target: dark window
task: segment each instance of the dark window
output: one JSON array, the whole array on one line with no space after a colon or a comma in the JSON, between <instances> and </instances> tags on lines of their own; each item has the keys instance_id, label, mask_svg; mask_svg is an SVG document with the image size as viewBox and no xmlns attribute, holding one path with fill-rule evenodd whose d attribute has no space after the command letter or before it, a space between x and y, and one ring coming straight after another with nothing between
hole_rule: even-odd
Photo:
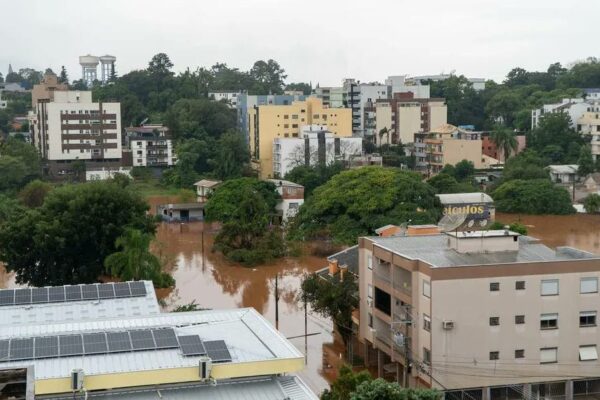
<instances>
[{"instance_id":1,"label":"dark window","mask_svg":"<svg viewBox=\"0 0 600 400\"><path fill-rule=\"evenodd\" d=\"M375 288L375 308L381 311L387 315L391 315L391 295L386 292L376 287Z\"/></svg>"},{"instance_id":2,"label":"dark window","mask_svg":"<svg viewBox=\"0 0 600 400\"><path fill-rule=\"evenodd\" d=\"M499 291L500 285L500 283L498 282L491 282L490 285L490 291Z\"/></svg>"},{"instance_id":3,"label":"dark window","mask_svg":"<svg viewBox=\"0 0 600 400\"><path fill-rule=\"evenodd\" d=\"M373 326L373 317L371 313L369 313L368 316L368 325L371 329Z\"/></svg>"},{"instance_id":4,"label":"dark window","mask_svg":"<svg viewBox=\"0 0 600 400\"><path fill-rule=\"evenodd\" d=\"M499 317L491 317L490 316L489 321L490 326L498 326L499 324Z\"/></svg>"},{"instance_id":5,"label":"dark window","mask_svg":"<svg viewBox=\"0 0 600 400\"><path fill-rule=\"evenodd\" d=\"M517 350L515 350L515 357L516 359L520 358L524 358L525 356L525 350L521 349Z\"/></svg>"},{"instance_id":6,"label":"dark window","mask_svg":"<svg viewBox=\"0 0 600 400\"><path fill-rule=\"evenodd\" d=\"M583 312L580 312L580 327L585 327L596 326L596 311L587 311Z\"/></svg>"},{"instance_id":7,"label":"dark window","mask_svg":"<svg viewBox=\"0 0 600 400\"><path fill-rule=\"evenodd\" d=\"M499 352L497 351L493 351L489 353L489 359L492 360L499 360Z\"/></svg>"},{"instance_id":8,"label":"dark window","mask_svg":"<svg viewBox=\"0 0 600 400\"><path fill-rule=\"evenodd\" d=\"M423 363L429 365L431 364L431 353L429 349L425 348L423 348Z\"/></svg>"},{"instance_id":9,"label":"dark window","mask_svg":"<svg viewBox=\"0 0 600 400\"><path fill-rule=\"evenodd\" d=\"M525 281L516 281L515 285L515 289L518 290L524 290L525 288Z\"/></svg>"},{"instance_id":10,"label":"dark window","mask_svg":"<svg viewBox=\"0 0 600 400\"><path fill-rule=\"evenodd\" d=\"M540 324L540 329L544 330L549 329L557 329L558 327L558 314L543 314L541 315Z\"/></svg>"},{"instance_id":11,"label":"dark window","mask_svg":"<svg viewBox=\"0 0 600 400\"><path fill-rule=\"evenodd\" d=\"M515 318L515 324L524 324L525 322L525 316L523 315L516 315Z\"/></svg>"}]
</instances>

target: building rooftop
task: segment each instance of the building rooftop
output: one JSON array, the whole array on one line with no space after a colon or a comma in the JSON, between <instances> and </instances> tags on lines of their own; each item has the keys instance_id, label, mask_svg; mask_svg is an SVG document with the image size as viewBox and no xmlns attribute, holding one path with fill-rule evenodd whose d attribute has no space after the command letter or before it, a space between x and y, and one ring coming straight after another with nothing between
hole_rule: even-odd
<instances>
[{"instance_id":1,"label":"building rooftop","mask_svg":"<svg viewBox=\"0 0 600 400\"><path fill-rule=\"evenodd\" d=\"M303 186L293 182L285 180L279 179L266 179L271 182L277 186L283 186L292 187L303 188Z\"/></svg>"},{"instance_id":2,"label":"building rooftop","mask_svg":"<svg viewBox=\"0 0 600 400\"><path fill-rule=\"evenodd\" d=\"M358 275L359 258L359 254L358 245L356 245L351 247L334 254L327 257L328 261L337 260L339 266L347 266L349 272Z\"/></svg>"},{"instance_id":3,"label":"building rooftop","mask_svg":"<svg viewBox=\"0 0 600 400\"><path fill-rule=\"evenodd\" d=\"M163 209L176 210L202 209L204 209L205 205L205 203L201 203L195 202L193 203L175 203L163 204L158 206L158 209L163 210Z\"/></svg>"},{"instance_id":4,"label":"building rooftop","mask_svg":"<svg viewBox=\"0 0 600 400\"><path fill-rule=\"evenodd\" d=\"M492 197L484 193L481 192L477 193L464 193L444 194L440 194L436 195L444 205L449 204L455 205L456 204L463 204L486 203L493 203Z\"/></svg>"},{"instance_id":5,"label":"building rooftop","mask_svg":"<svg viewBox=\"0 0 600 400\"><path fill-rule=\"evenodd\" d=\"M215 180L202 179L202 180L196 182L194 185L195 186L210 188L215 187L222 183L221 181Z\"/></svg>"},{"instance_id":6,"label":"building rooftop","mask_svg":"<svg viewBox=\"0 0 600 400\"><path fill-rule=\"evenodd\" d=\"M518 236L518 251L508 251L465 253L460 253L453 249L449 248L448 242L449 234L440 234L438 235L379 237L367 237L376 245L412 260L420 260L429 264L433 267L447 267L485 265L554 261L567 261L600 258L594 254L568 247L558 247L554 250L540 243L537 239L527 236ZM486 236L499 234L489 233L479 233L477 238L484 240ZM470 236L476 237L474 233Z\"/></svg>"},{"instance_id":7,"label":"building rooftop","mask_svg":"<svg viewBox=\"0 0 600 400\"><path fill-rule=\"evenodd\" d=\"M546 168L552 173L559 174L577 174L579 166L575 164L570 164L572 165L550 165Z\"/></svg>"}]
</instances>

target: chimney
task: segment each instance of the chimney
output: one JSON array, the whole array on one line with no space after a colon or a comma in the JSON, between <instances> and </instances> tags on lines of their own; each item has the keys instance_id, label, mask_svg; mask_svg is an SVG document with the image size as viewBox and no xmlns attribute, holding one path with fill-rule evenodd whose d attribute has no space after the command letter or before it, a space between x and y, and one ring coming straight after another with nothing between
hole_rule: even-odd
<instances>
[{"instance_id":1,"label":"chimney","mask_svg":"<svg viewBox=\"0 0 600 400\"><path fill-rule=\"evenodd\" d=\"M339 270L338 264L338 260L337 259L333 259L329 261L329 274L330 276L334 276Z\"/></svg>"},{"instance_id":2,"label":"chimney","mask_svg":"<svg viewBox=\"0 0 600 400\"><path fill-rule=\"evenodd\" d=\"M347 271L348 268L347 265L343 265L339 267L340 273L340 280L343 280Z\"/></svg>"}]
</instances>

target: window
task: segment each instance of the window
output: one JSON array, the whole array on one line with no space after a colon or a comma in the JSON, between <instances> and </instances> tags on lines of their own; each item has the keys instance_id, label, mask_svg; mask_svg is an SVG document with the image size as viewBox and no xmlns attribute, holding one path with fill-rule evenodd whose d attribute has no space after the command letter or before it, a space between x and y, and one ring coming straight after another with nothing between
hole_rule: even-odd
<instances>
[{"instance_id":1,"label":"window","mask_svg":"<svg viewBox=\"0 0 600 400\"><path fill-rule=\"evenodd\" d=\"M580 319L580 327L585 327L596 326L596 318L597 312L595 311L582 311L584 312L580 312L579 321Z\"/></svg>"},{"instance_id":2,"label":"window","mask_svg":"<svg viewBox=\"0 0 600 400\"><path fill-rule=\"evenodd\" d=\"M525 281L516 281L515 284L515 289L518 290L524 290L525 288Z\"/></svg>"},{"instance_id":3,"label":"window","mask_svg":"<svg viewBox=\"0 0 600 400\"><path fill-rule=\"evenodd\" d=\"M556 363L557 361L557 349L558 348L555 347L551 348L544 348L540 349L540 362L541 364L550 363Z\"/></svg>"},{"instance_id":4,"label":"window","mask_svg":"<svg viewBox=\"0 0 600 400\"><path fill-rule=\"evenodd\" d=\"M373 268L373 258L372 256L368 256L367 259L367 265L368 269L372 270Z\"/></svg>"},{"instance_id":5,"label":"window","mask_svg":"<svg viewBox=\"0 0 600 400\"><path fill-rule=\"evenodd\" d=\"M597 293L598 291L598 279L595 277L587 277L585 278L581 278L580 283L580 293L584 294L587 293Z\"/></svg>"},{"instance_id":6,"label":"window","mask_svg":"<svg viewBox=\"0 0 600 400\"><path fill-rule=\"evenodd\" d=\"M559 284L558 279L552 279L550 280L542 280L541 283L541 295L544 296L558 295L559 293Z\"/></svg>"},{"instance_id":7,"label":"window","mask_svg":"<svg viewBox=\"0 0 600 400\"><path fill-rule=\"evenodd\" d=\"M430 350L424 347L423 350L423 363L430 365L431 363L431 354Z\"/></svg>"},{"instance_id":8,"label":"window","mask_svg":"<svg viewBox=\"0 0 600 400\"><path fill-rule=\"evenodd\" d=\"M367 295L368 299L372 299L373 297L373 286L370 284L368 284L368 288Z\"/></svg>"},{"instance_id":9,"label":"window","mask_svg":"<svg viewBox=\"0 0 600 400\"><path fill-rule=\"evenodd\" d=\"M298 124L292 124L292 128L298 128Z\"/></svg>"},{"instance_id":10,"label":"window","mask_svg":"<svg viewBox=\"0 0 600 400\"><path fill-rule=\"evenodd\" d=\"M579 360L582 361L588 361L597 360L598 358L597 350L596 345L584 345L579 347Z\"/></svg>"},{"instance_id":11,"label":"window","mask_svg":"<svg viewBox=\"0 0 600 400\"><path fill-rule=\"evenodd\" d=\"M517 349L519 350L515 350L515 359L524 358L525 356L525 350L523 349Z\"/></svg>"},{"instance_id":12,"label":"window","mask_svg":"<svg viewBox=\"0 0 600 400\"><path fill-rule=\"evenodd\" d=\"M289 124L284 124L284 129L288 129L289 128Z\"/></svg>"},{"instance_id":13,"label":"window","mask_svg":"<svg viewBox=\"0 0 600 400\"><path fill-rule=\"evenodd\" d=\"M385 314L391 317L391 298L390 294L382 290L375 286L374 295L374 304L375 308L379 310Z\"/></svg>"},{"instance_id":14,"label":"window","mask_svg":"<svg viewBox=\"0 0 600 400\"><path fill-rule=\"evenodd\" d=\"M284 115L284 119L289 119L289 115Z\"/></svg>"},{"instance_id":15,"label":"window","mask_svg":"<svg viewBox=\"0 0 600 400\"><path fill-rule=\"evenodd\" d=\"M373 326L373 317L371 313L368 313L368 325L371 329Z\"/></svg>"},{"instance_id":16,"label":"window","mask_svg":"<svg viewBox=\"0 0 600 400\"><path fill-rule=\"evenodd\" d=\"M490 285L490 291L499 291L500 285L500 283L498 282L491 282Z\"/></svg>"},{"instance_id":17,"label":"window","mask_svg":"<svg viewBox=\"0 0 600 400\"><path fill-rule=\"evenodd\" d=\"M429 332L431 331L431 319L428 315L424 314L423 317L423 329Z\"/></svg>"},{"instance_id":18,"label":"window","mask_svg":"<svg viewBox=\"0 0 600 400\"><path fill-rule=\"evenodd\" d=\"M540 329L544 330L553 329L557 329L558 327L558 315L557 313L554 313L550 314L542 314L540 320Z\"/></svg>"},{"instance_id":19,"label":"window","mask_svg":"<svg viewBox=\"0 0 600 400\"><path fill-rule=\"evenodd\" d=\"M297 120L298 119L298 115L292 115L292 119Z\"/></svg>"},{"instance_id":20,"label":"window","mask_svg":"<svg viewBox=\"0 0 600 400\"><path fill-rule=\"evenodd\" d=\"M425 280L423 282L423 295L426 297L430 298L431 296L431 291L430 282Z\"/></svg>"},{"instance_id":21,"label":"window","mask_svg":"<svg viewBox=\"0 0 600 400\"><path fill-rule=\"evenodd\" d=\"M499 360L499 351L491 351L489 354L489 359L492 360Z\"/></svg>"},{"instance_id":22,"label":"window","mask_svg":"<svg viewBox=\"0 0 600 400\"><path fill-rule=\"evenodd\" d=\"M524 324L525 322L525 316L523 315L516 315L515 318L515 324Z\"/></svg>"},{"instance_id":23,"label":"window","mask_svg":"<svg viewBox=\"0 0 600 400\"><path fill-rule=\"evenodd\" d=\"M490 317L489 320L489 325L492 326L498 326L499 324L499 317Z\"/></svg>"}]
</instances>

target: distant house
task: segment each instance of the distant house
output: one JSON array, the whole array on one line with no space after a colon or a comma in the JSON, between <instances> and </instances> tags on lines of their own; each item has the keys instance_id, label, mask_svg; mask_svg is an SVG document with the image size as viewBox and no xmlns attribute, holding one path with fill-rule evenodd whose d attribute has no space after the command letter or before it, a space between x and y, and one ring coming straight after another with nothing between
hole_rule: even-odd
<instances>
[{"instance_id":1,"label":"distant house","mask_svg":"<svg viewBox=\"0 0 600 400\"><path fill-rule=\"evenodd\" d=\"M551 181L555 183L571 183L576 181L578 176L578 165L573 164L569 165L551 165L547 167L550 177Z\"/></svg>"},{"instance_id":2,"label":"distant house","mask_svg":"<svg viewBox=\"0 0 600 400\"><path fill-rule=\"evenodd\" d=\"M304 202L304 186L289 181L277 179L267 179L276 186L277 191L281 197L281 201L277 204L276 209L280 218L282 223L286 223L288 219L294 217L297 213L300 207Z\"/></svg>"},{"instance_id":3,"label":"distant house","mask_svg":"<svg viewBox=\"0 0 600 400\"><path fill-rule=\"evenodd\" d=\"M157 206L157 212L164 222L179 222L202 221L204 218L204 203L180 203L178 204L163 204Z\"/></svg>"},{"instance_id":4,"label":"distant house","mask_svg":"<svg viewBox=\"0 0 600 400\"><path fill-rule=\"evenodd\" d=\"M585 179L583 183L587 192L590 193L599 193L600 191L600 172L596 172L596 173L589 174Z\"/></svg>"},{"instance_id":5,"label":"distant house","mask_svg":"<svg viewBox=\"0 0 600 400\"><path fill-rule=\"evenodd\" d=\"M198 198L197 201L200 202L206 202L209 195L213 193L216 188L221 184L221 181L204 179L193 184L195 185Z\"/></svg>"}]
</instances>

